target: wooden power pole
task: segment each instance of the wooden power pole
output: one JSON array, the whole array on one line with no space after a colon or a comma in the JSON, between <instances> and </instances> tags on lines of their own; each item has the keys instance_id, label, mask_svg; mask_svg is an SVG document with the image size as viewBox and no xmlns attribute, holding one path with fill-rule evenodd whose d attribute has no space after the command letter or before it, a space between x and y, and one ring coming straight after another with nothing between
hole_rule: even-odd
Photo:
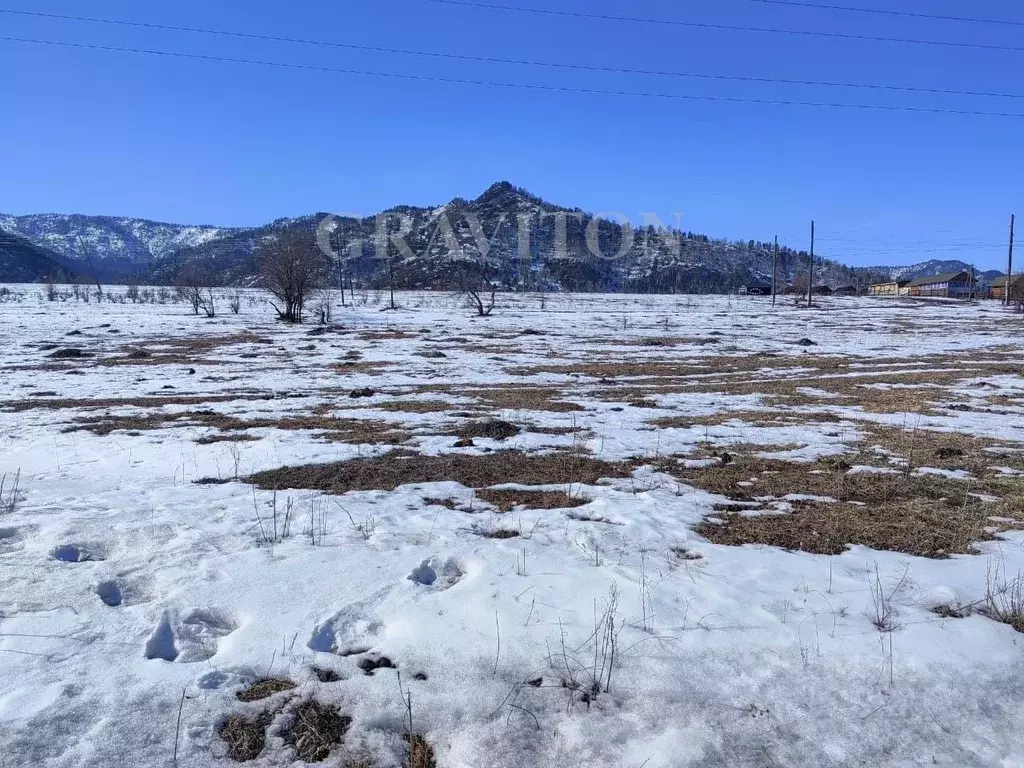
<instances>
[{"instance_id":1,"label":"wooden power pole","mask_svg":"<svg viewBox=\"0 0 1024 768\"><path fill-rule=\"evenodd\" d=\"M772 305L776 306L777 286L777 271L778 249L778 238L776 234L774 243L773 258L772 283Z\"/></svg>"},{"instance_id":2,"label":"wooden power pole","mask_svg":"<svg viewBox=\"0 0 1024 768\"><path fill-rule=\"evenodd\" d=\"M1012 276L1015 216L1011 214L1010 225L1010 232L1008 258L1008 263L1006 277L1006 281L1004 287L1004 305L1009 307L1010 303L1011 280Z\"/></svg>"},{"instance_id":3,"label":"wooden power pole","mask_svg":"<svg viewBox=\"0 0 1024 768\"><path fill-rule=\"evenodd\" d=\"M811 226L811 239L809 259L808 285L807 304L809 309L812 305L814 270L814 255L815 233L815 223L812 219Z\"/></svg>"}]
</instances>

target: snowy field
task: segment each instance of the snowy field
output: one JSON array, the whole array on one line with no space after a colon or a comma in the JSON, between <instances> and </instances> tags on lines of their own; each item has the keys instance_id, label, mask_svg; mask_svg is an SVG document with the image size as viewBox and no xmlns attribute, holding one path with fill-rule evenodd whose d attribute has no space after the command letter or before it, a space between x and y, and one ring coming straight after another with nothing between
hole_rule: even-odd
<instances>
[{"instance_id":1,"label":"snowy field","mask_svg":"<svg viewBox=\"0 0 1024 768\"><path fill-rule=\"evenodd\" d=\"M1024 766L1024 549L1024 320L990 301L972 305L835 298L812 311L755 297L501 296L494 315L484 319L447 294L400 294L400 311L382 311L386 297L356 293L356 307L335 305L332 325L278 325L264 295L246 294L236 315L222 296L217 318L196 317L184 303L46 301L41 286L10 286L0 312L0 764L7 767L302 765L427 768L762 766Z\"/></svg>"}]
</instances>

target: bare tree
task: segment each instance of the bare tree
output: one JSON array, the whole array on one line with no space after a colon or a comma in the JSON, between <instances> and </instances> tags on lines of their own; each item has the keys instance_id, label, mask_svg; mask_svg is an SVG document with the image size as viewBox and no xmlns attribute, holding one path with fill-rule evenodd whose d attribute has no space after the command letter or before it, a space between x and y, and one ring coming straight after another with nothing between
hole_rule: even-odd
<instances>
[{"instance_id":1,"label":"bare tree","mask_svg":"<svg viewBox=\"0 0 1024 768\"><path fill-rule=\"evenodd\" d=\"M281 306L271 302L280 319L286 322L301 323L305 305L322 285L328 270L328 260L318 248L312 231L294 229L285 231L263 245L259 250L260 272L265 288L280 302Z\"/></svg>"},{"instance_id":2,"label":"bare tree","mask_svg":"<svg viewBox=\"0 0 1024 768\"><path fill-rule=\"evenodd\" d=\"M133 282L129 282L125 294L126 299L134 303L138 303L140 296L140 290L138 284Z\"/></svg>"},{"instance_id":3,"label":"bare tree","mask_svg":"<svg viewBox=\"0 0 1024 768\"><path fill-rule=\"evenodd\" d=\"M211 287L207 287L200 291L198 299L199 301L199 308L203 310L207 318L214 318L216 315L216 306L214 294Z\"/></svg>"},{"instance_id":4,"label":"bare tree","mask_svg":"<svg viewBox=\"0 0 1024 768\"><path fill-rule=\"evenodd\" d=\"M491 275L489 267L481 260L463 260L453 266L455 290L466 298L476 310L478 316L485 317L491 315L496 305L496 298L497 286Z\"/></svg>"},{"instance_id":5,"label":"bare tree","mask_svg":"<svg viewBox=\"0 0 1024 768\"><path fill-rule=\"evenodd\" d=\"M178 272L174 282L177 296L185 301L191 306L193 313L198 315L201 308L204 308L204 288L209 295L210 303L212 303L212 294L209 290L210 280L205 270L198 264L194 262L186 262ZM211 316L207 311L207 316Z\"/></svg>"}]
</instances>

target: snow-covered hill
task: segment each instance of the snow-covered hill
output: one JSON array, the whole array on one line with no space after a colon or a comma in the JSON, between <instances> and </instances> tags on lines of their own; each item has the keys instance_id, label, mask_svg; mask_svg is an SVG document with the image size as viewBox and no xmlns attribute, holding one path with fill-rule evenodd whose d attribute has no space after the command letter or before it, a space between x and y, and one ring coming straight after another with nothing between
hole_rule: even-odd
<instances>
[{"instance_id":1,"label":"snow-covered hill","mask_svg":"<svg viewBox=\"0 0 1024 768\"><path fill-rule=\"evenodd\" d=\"M80 263L88 273L90 260L96 271L110 278L133 273L184 248L193 247L229 236L238 230L208 226L191 226L151 221L143 219L73 214L40 214L17 216L0 214L0 229L23 238L58 254L73 263Z\"/></svg>"},{"instance_id":2,"label":"snow-covered hill","mask_svg":"<svg viewBox=\"0 0 1024 768\"><path fill-rule=\"evenodd\" d=\"M482 265L488 280L512 289L671 293L729 293L746 284L771 282L774 245L767 242L718 239L698 233L640 226L630 229L575 208L556 205L506 181L494 184L473 200L457 198L444 205L427 207L397 206L387 213L404 216L405 247L390 254L398 284L402 288L448 288L471 263ZM258 272L257 248L284 230L313 231L326 214L279 220L257 228L188 226L130 218L52 214L0 216L0 228L61 256L79 275L113 281L133 280L170 284L186 262L198 262L212 280L221 284L253 284ZM376 251L377 219L336 219L334 236L349 256L348 272L362 285L379 285L390 277ZM931 261L909 266L854 269L830 258L817 258L814 283L833 287L864 285L879 279L909 278L970 268L959 261ZM778 278L785 284L806 279L808 253L781 245L778 255ZM469 221L480 223L487 242L485 253ZM603 257L594 256L595 240ZM530 243L525 258L520 246Z\"/></svg>"},{"instance_id":3,"label":"snow-covered hill","mask_svg":"<svg viewBox=\"0 0 1024 768\"><path fill-rule=\"evenodd\" d=\"M898 266L881 266L868 268L868 271L886 275L895 280L910 280L931 275L973 270L971 264L958 260L937 260L933 259L915 264ZM975 270L975 274L982 280L988 280L1001 274L998 270L981 271Z\"/></svg>"}]
</instances>

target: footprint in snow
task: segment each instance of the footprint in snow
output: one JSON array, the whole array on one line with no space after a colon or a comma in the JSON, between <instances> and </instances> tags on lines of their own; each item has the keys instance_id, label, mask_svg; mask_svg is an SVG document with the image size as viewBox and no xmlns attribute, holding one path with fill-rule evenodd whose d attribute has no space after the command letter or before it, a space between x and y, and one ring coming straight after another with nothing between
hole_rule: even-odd
<instances>
[{"instance_id":1,"label":"footprint in snow","mask_svg":"<svg viewBox=\"0 0 1024 768\"><path fill-rule=\"evenodd\" d=\"M11 527L0 527L0 552L12 552L18 550L24 549L24 539L23 532L17 528Z\"/></svg>"},{"instance_id":2,"label":"footprint in snow","mask_svg":"<svg viewBox=\"0 0 1024 768\"><path fill-rule=\"evenodd\" d=\"M230 615L217 609L203 608L193 610L179 620L173 620L170 613L166 610L162 613L157 625L147 641L144 656L148 659L158 659L183 663L195 663L205 661L216 655L221 640L239 627Z\"/></svg>"},{"instance_id":3,"label":"footprint in snow","mask_svg":"<svg viewBox=\"0 0 1024 768\"><path fill-rule=\"evenodd\" d=\"M121 606L124 601L123 593L117 581L113 580L108 580L98 584L95 591L98 597L107 605L111 607L116 607Z\"/></svg>"},{"instance_id":4,"label":"footprint in snow","mask_svg":"<svg viewBox=\"0 0 1024 768\"><path fill-rule=\"evenodd\" d=\"M409 580L424 586L428 586L443 590L447 589L455 585L464 575L463 567L454 557L444 560L434 557L424 561L408 575Z\"/></svg>"},{"instance_id":5,"label":"footprint in snow","mask_svg":"<svg viewBox=\"0 0 1024 768\"><path fill-rule=\"evenodd\" d=\"M96 561L102 561L107 559L107 548L101 544L64 544L56 547L52 553L53 558L61 562L78 563Z\"/></svg>"},{"instance_id":6,"label":"footprint in snow","mask_svg":"<svg viewBox=\"0 0 1024 768\"><path fill-rule=\"evenodd\" d=\"M372 647L373 641L382 631L384 625L378 621L372 621L356 616L350 611L342 611L316 627L307 643L307 647L314 651L349 656L365 653Z\"/></svg>"},{"instance_id":7,"label":"footprint in snow","mask_svg":"<svg viewBox=\"0 0 1024 768\"><path fill-rule=\"evenodd\" d=\"M174 633L168 613L164 611L156 627L145 644L145 658L152 660L158 659L171 662L175 661L179 654Z\"/></svg>"}]
</instances>

